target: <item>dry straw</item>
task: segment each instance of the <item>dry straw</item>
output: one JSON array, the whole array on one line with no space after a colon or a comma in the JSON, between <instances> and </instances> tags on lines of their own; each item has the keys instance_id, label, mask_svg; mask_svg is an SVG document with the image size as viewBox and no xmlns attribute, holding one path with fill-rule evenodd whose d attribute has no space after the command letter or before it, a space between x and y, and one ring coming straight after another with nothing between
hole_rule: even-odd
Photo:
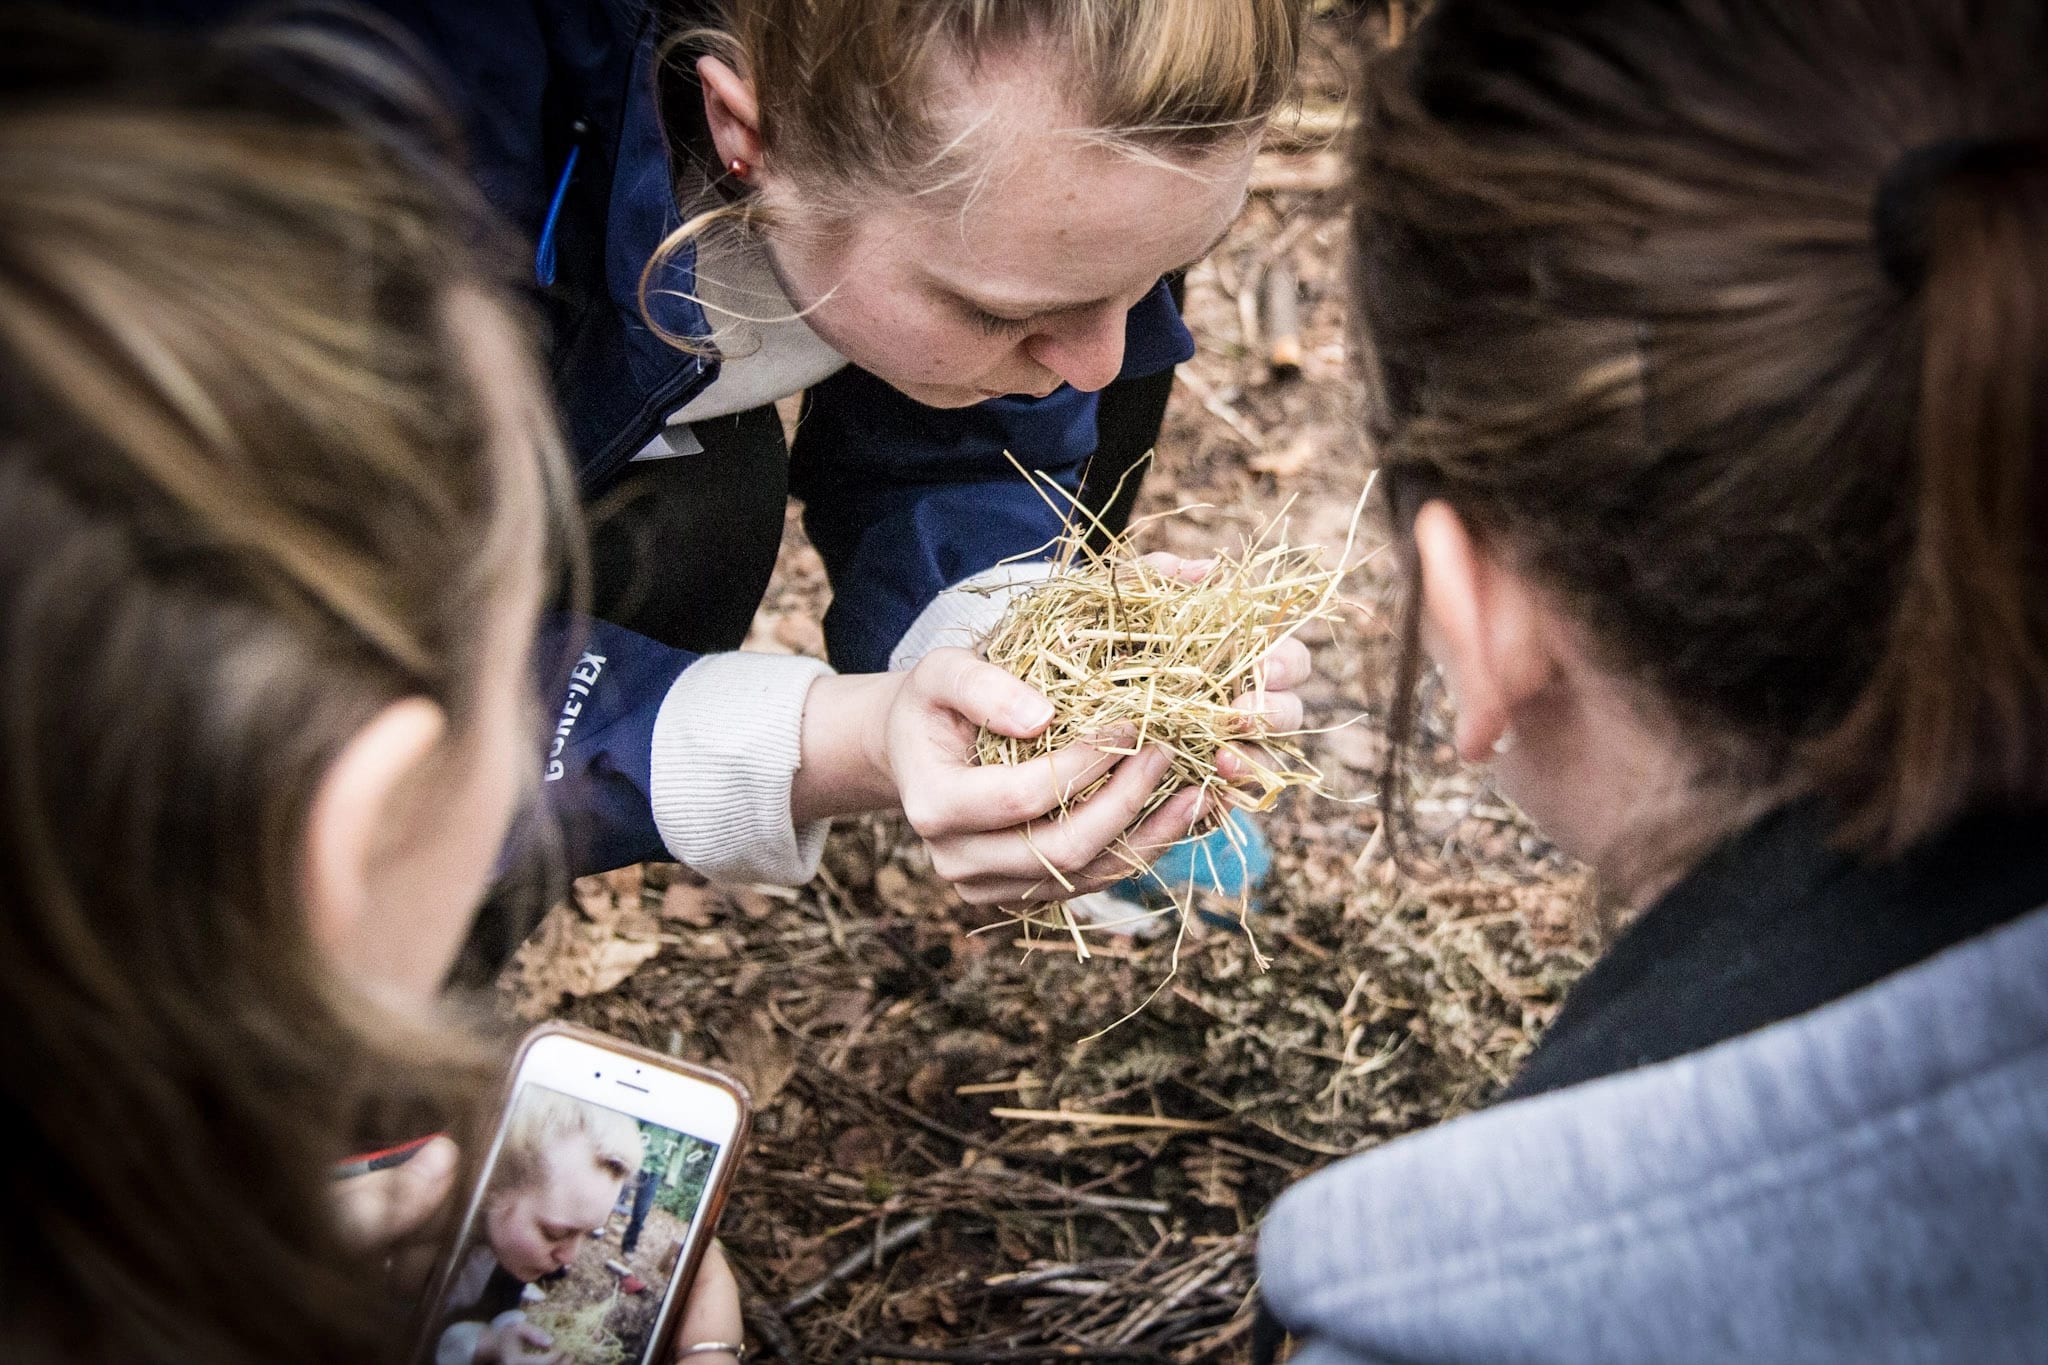
<instances>
[{"instance_id":1,"label":"dry straw","mask_svg":"<svg viewBox=\"0 0 2048 1365\"><path fill-rule=\"evenodd\" d=\"M620 1298L615 1291L607 1297L592 1301L578 1308L550 1305L529 1312L527 1321L550 1335L552 1342L550 1358L579 1365L625 1365L625 1343L608 1327L608 1321Z\"/></svg>"},{"instance_id":2,"label":"dry straw","mask_svg":"<svg viewBox=\"0 0 2048 1365\"><path fill-rule=\"evenodd\" d=\"M1322 789L1322 775L1303 753L1297 733L1276 733L1238 703L1248 695L1263 700L1262 661L1274 647L1317 622L1334 621L1347 605L1339 595L1371 482L1353 510L1342 551L1327 564L1322 547L1289 545L1287 506L1192 582L1144 561L1133 539L1147 524L1196 509L1190 507L1141 519L1122 535L1110 532L1048 475L1031 471L1025 475L1066 521L1047 579L1015 596L981 648L986 658L1032 685L1052 703L1055 717L1042 733L1025 741L981 730L976 755L982 764L1016 764L1107 735L1128 734L1131 742L1105 751L1133 755L1148 744L1165 748L1171 765L1143 809L1141 819L1190 786L1206 792L1205 810L1268 809L1289 788ZM1085 927L1062 901L1013 911L1028 936L1040 929L1071 937L1079 958L1090 956L1082 932ZM1216 764L1229 745L1248 767L1234 785L1222 777ZM1073 883L1040 853L1052 883L1071 894ZM1148 867L1127 845L1115 850L1136 873ZM1093 550L1081 518L1094 526L1106 546ZM1073 794L1061 809L1088 796L1092 789ZM1235 845L1236 825L1220 824Z\"/></svg>"}]
</instances>

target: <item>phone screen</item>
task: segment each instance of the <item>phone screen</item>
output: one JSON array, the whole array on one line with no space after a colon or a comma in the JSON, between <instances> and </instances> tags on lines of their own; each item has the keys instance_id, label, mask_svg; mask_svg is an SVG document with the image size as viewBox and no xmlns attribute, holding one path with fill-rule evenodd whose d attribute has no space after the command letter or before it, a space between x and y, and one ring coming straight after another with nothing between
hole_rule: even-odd
<instances>
[{"instance_id":1,"label":"phone screen","mask_svg":"<svg viewBox=\"0 0 2048 1365\"><path fill-rule=\"evenodd\" d=\"M639 1365L646 1357L685 1244L698 1220L720 1144L527 1080L513 1097L480 1199L454 1256L427 1357L437 1365L479 1365L487 1360L559 1365Z\"/></svg>"}]
</instances>

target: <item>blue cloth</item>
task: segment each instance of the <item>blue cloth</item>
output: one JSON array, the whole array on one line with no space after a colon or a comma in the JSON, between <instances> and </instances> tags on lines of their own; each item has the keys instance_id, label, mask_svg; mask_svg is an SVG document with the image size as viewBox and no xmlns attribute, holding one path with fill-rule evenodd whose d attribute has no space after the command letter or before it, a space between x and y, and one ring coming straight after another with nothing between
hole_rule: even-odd
<instances>
[{"instance_id":1,"label":"blue cloth","mask_svg":"<svg viewBox=\"0 0 2048 1365\"><path fill-rule=\"evenodd\" d=\"M1256 823L1243 811L1231 810L1224 819L1229 828L1220 827L1207 834L1172 845L1146 873L1133 874L1109 888L1109 894L1153 908L1187 904L1192 893L1205 893L1240 902L1249 911L1262 909L1257 893L1272 871L1271 848ZM1225 928L1235 921L1207 909L1197 909L1204 922Z\"/></svg>"},{"instance_id":2,"label":"blue cloth","mask_svg":"<svg viewBox=\"0 0 2048 1365\"><path fill-rule=\"evenodd\" d=\"M651 745L655 722L669 683L700 656L663 645L606 622L557 617L545 625L537 656L544 690L554 694L551 731L541 793L559 828L568 869L576 875L670 857L652 815Z\"/></svg>"},{"instance_id":3,"label":"blue cloth","mask_svg":"<svg viewBox=\"0 0 2048 1365\"><path fill-rule=\"evenodd\" d=\"M464 119L478 183L529 246L547 219L572 147L579 155L555 221L556 283L536 293L548 315L552 379L586 489L598 491L719 371L717 362L669 345L641 316L641 270L679 218L655 75L656 28L649 7L633 0L379 0L440 65L447 98ZM825 563L835 594L825 627L830 658L845 671L879 671L913 619L942 589L1007 558L1031 553L1059 533L1061 520L1003 458L1005 450L1073 490L1096 443L1096 395L1063 387L1044 399L1006 398L963 409L927 408L851 366L812 389L792 457L791 490L806 503L806 525ZM1156 373L1192 356L1194 344L1162 282L1129 313L1122 378ZM694 295L694 255L685 251L649 280L648 302L663 329L697 337L710 331ZM670 8L670 28L709 17L710 5L698 0ZM247 0L178 0L184 10L232 11ZM679 154L710 158L709 148L684 146Z\"/></svg>"}]
</instances>

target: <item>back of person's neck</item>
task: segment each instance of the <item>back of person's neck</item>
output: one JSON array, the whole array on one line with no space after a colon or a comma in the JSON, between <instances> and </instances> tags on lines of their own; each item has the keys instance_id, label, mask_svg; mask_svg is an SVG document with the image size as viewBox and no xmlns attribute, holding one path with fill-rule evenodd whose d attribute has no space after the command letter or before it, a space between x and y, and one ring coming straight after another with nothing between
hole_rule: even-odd
<instances>
[{"instance_id":1,"label":"back of person's neck","mask_svg":"<svg viewBox=\"0 0 2048 1365\"><path fill-rule=\"evenodd\" d=\"M1759 766L1744 745L1689 733L1660 702L1584 663L1566 669L1542 697L1516 714L1512 740L1500 746L1494 765L1500 790L1519 804L1558 847L1591 867L1614 917L1625 920L1664 894L1708 851L1786 799L1786 792L1742 777Z\"/></svg>"}]
</instances>

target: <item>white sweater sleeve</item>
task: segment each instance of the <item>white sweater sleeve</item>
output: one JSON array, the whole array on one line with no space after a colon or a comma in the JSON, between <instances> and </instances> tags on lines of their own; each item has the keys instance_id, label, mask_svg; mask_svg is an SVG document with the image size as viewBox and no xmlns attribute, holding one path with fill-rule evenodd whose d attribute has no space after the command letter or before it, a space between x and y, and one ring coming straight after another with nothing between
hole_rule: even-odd
<instances>
[{"instance_id":1,"label":"white sweater sleeve","mask_svg":"<svg viewBox=\"0 0 2048 1365\"><path fill-rule=\"evenodd\" d=\"M804 657L737 652L705 656L676 678L657 713L651 745L650 784L654 824L673 857L714 882L801 884L815 876L830 821L817 821L797 830L791 816L791 786L800 762L804 703L813 680L832 671L824 662Z\"/></svg>"},{"instance_id":2,"label":"white sweater sleeve","mask_svg":"<svg viewBox=\"0 0 2048 1365\"><path fill-rule=\"evenodd\" d=\"M798 830L790 817L791 787L800 764L803 710L811 682L832 670L825 663L804 657L736 652L707 655L677 677L663 701L653 728L650 761L651 801L655 825L671 855L709 880L726 884L769 883L800 885L815 876L830 821L815 821ZM998 565L946 590L924 609L891 653L891 670L908 669L934 648L949 645L972 647L998 622L1012 597L1046 579L1053 567L1043 561Z\"/></svg>"},{"instance_id":3,"label":"white sweater sleeve","mask_svg":"<svg viewBox=\"0 0 2048 1365\"><path fill-rule=\"evenodd\" d=\"M949 646L972 648L997 625L1012 598L1049 578L1054 566L1045 560L1001 563L964 580L936 596L913 622L890 655L891 671L908 670L933 649Z\"/></svg>"}]
</instances>

